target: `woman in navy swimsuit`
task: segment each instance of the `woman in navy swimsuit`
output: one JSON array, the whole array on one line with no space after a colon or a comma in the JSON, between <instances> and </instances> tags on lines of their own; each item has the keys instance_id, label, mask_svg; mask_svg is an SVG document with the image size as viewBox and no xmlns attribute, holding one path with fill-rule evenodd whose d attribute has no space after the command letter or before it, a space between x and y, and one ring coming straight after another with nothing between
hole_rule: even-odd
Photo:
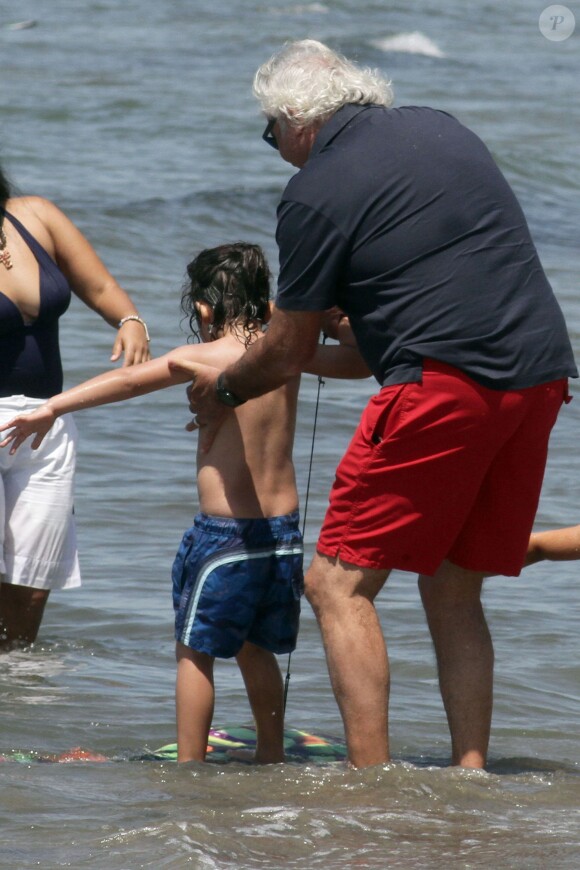
<instances>
[{"instance_id":1,"label":"woman in navy swimsuit","mask_svg":"<svg viewBox=\"0 0 580 870\"><path fill-rule=\"evenodd\" d=\"M62 389L63 378L58 333L58 321L68 308L72 292L117 330L111 361L124 357L124 366L149 359L148 332L129 296L111 276L85 237L53 203L37 196L10 197L9 185L0 167L0 425L14 414L15 409L30 410ZM27 451L16 463L7 455L0 456L0 649L35 641L50 590L79 586L80 580L73 514L73 493L76 435L74 423L69 417L44 451Z\"/></svg>"}]
</instances>

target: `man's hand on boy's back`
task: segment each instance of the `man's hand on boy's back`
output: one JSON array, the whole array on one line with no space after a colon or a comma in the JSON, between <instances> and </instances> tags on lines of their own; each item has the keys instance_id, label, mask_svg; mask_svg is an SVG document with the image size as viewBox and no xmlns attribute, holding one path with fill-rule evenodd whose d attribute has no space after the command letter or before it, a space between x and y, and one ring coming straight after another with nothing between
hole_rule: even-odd
<instances>
[{"instance_id":1,"label":"man's hand on boy's back","mask_svg":"<svg viewBox=\"0 0 580 870\"><path fill-rule=\"evenodd\" d=\"M220 369L183 359L176 358L168 360L168 364L171 369L181 371L191 376L192 382L187 389L190 410L194 415L194 419L187 424L186 429L191 432L200 429L199 442L201 451L205 453L209 450L224 419L230 409L217 399L216 384Z\"/></svg>"}]
</instances>

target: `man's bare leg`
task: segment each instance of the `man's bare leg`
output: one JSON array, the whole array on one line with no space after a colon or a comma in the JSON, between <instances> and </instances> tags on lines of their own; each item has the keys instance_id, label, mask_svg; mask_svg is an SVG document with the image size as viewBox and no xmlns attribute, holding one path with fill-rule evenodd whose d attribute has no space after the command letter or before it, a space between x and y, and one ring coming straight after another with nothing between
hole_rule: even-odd
<instances>
[{"instance_id":1,"label":"man's bare leg","mask_svg":"<svg viewBox=\"0 0 580 870\"><path fill-rule=\"evenodd\" d=\"M485 766L490 733L493 699L493 668L494 658L492 642L480 599L483 574L464 569L444 561L433 577L419 576L419 587L437 657L440 689L451 733L453 764L471 768L481 768Z\"/></svg>"},{"instance_id":2,"label":"man's bare leg","mask_svg":"<svg viewBox=\"0 0 580 870\"><path fill-rule=\"evenodd\" d=\"M176 687L176 705L178 762L192 761L205 761L208 739L214 708L214 689L213 674L214 658L191 649L177 641L176 646L177 672Z\"/></svg>"},{"instance_id":3,"label":"man's bare leg","mask_svg":"<svg viewBox=\"0 0 580 870\"><path fill-rule=\"evenodd\" d=\"M242 674L256 726L257 742L254 760L258 763L265 764L284 762L283 732L284 724L284 693L283 680L277 660L274 654L249 642L245 642L236 659Z\"/></svg>"},{"instance_id":4,"label":"man's bare leg","mask_svg":"<svg viewBox=\"0 0 580 870\"><path fill-rule=\"evenodd\" d=\"M388 571L363 569L316 553L306 577L306 595L315 612L323 639L331 682L344 724L349 760L354 767L363 767L389 762L388 723L389 672L387 651L382 631L373 601L388 577Z\"/></svg>"}]
</instances>

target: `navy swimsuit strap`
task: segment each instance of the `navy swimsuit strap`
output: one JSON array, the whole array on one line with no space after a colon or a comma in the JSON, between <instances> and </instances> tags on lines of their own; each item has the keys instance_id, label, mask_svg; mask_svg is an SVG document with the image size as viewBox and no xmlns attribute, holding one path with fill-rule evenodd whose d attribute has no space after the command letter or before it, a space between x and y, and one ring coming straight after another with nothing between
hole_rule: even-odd
<instances>
[{"instance_id":1,"label":"navy swimsuit strap","mask_svg":"<svg viewBox=\"0 0 580 870\"><path fill-rule=\"evenodd\" d=\"M56 265L53 259L34 237L19 220L4 209L0 207L0 212L7 218L8 218L26 242L29 247L38 260L44 260L48 259L53 266Z\"/></svg>"}]
</instances>

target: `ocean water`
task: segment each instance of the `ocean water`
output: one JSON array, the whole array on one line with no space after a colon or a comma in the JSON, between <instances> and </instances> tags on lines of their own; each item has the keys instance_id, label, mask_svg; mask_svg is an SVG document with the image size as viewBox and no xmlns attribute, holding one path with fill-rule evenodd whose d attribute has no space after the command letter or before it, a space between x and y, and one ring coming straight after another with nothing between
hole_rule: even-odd
<instances>
[{"instance_id":1,"label":"ocean water","mask_svg":"<svg viewBox=\"0 0 580 870\"><path fill-rule=\"evenodd\" d=\"M0 753L29 749L56 754L80 745L118 760L110 763L0 763L0 867L311 868L577 868L580 850L580 563L537 564L516 580L489 579L484 599L496 647L495 710L487 773L450 769L448 734L437 689L435 666L413 576L393 573L378 603L392 663L392 765L356 772L339 765L185 766L128 759L174 739L173 687L174 671L169 569L179 538L195 513L194 437L183 429L189 417L183 388L76 415L81 437L76 506L84 583L82 590L52 595L37 645L0 658ZM0 157L19 191L54 198L85 231L113 273L133 294L151 330L155 355L187 340L178 302L186 262L199 248L243 238L263 245L276 272L275 208L291 169L260 141L263 123L250 91L254 69L285 40L309 36L322 39L365 64L378 67L393 80L397 104L430 104L452 112L485 138L525 208L541 256L566 315L575 351L580 353L580 146L578 138L580 29L561 43L548 40L537 27L543 5L521 0L418 2L232 0L225 6L201 0L87 0L22 0L0 6ZM312 552L334 470L374 384L326 381L321 393L306 525L307 553ZM298 651L293 656L287 715L288 725L341 736L342 732L314 619L305 605ZM578 523L580 396L574 382L575 400L562 412L554 433L537 528ZM61 326L67 386L107 368L113 333L75 299ZM244 724L250 717L240 677L231 662L216 666L217 724ZM304 377L295 455L304 504L317 391L317 379Z\"/></svg>"}]
</instances>

